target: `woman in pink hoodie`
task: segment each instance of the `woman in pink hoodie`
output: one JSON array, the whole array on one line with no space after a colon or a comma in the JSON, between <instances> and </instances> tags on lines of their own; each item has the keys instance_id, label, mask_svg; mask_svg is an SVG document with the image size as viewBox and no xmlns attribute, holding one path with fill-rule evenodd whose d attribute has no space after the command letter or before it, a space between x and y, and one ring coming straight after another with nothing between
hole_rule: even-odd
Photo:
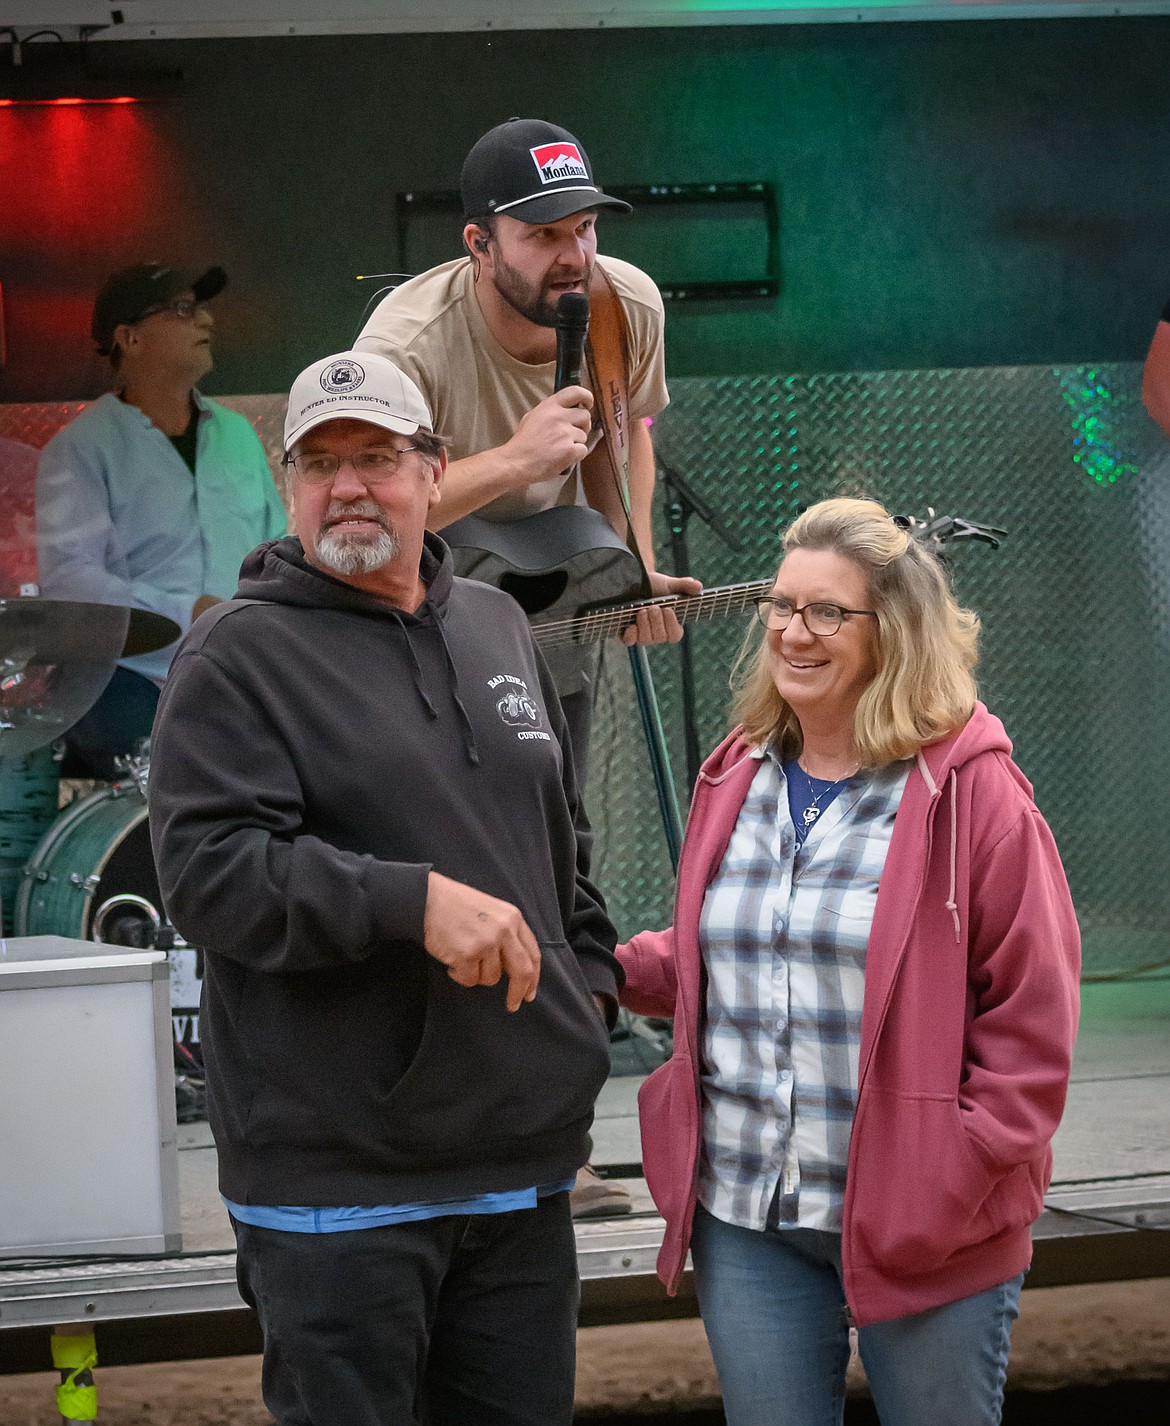
<instances>
[{"instance_id":1,"label":"woman in pink hoodie","mask_svg":"<svg viewBox=\"0 0 1170 1426\"><path fill-rule=\"evenodd\" d=\"M691 1248L699 1302L720 1377L728 1426L825 1426L842 1421L851 1323L883 1426L990 1426L1000 1420L1011 1324L1051 1168L1050 1141L1063 1111L1078 1009L1079 933L1060 859L1002 726L975 698L976 616L958 607L937 561L872 501L833 499L811 508L789 528L773 593L759 605L765 635L738 681L737 728L707 759L695 790L679 871L673 926L618 948L627 978L623 1002L636 1012L675 1016L674 1056L642 1086L643 1170L667 1226L658 1271L674 1293Z\"/></svg>"}]
</instances>

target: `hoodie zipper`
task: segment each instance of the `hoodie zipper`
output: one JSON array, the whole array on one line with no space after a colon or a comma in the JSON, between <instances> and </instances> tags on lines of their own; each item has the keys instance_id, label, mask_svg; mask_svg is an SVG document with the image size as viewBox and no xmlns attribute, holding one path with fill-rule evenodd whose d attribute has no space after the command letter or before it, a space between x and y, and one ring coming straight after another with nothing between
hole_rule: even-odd
<instances>
[{"instance_id":1,"label":"hoodie zipper","mask_svg":"<svg viewBox=\"0 0 1170 1426\"><path fill-rule=\"evenodd\" d=\"M852 1196L849 1189L858 1118L862 1109L862 1092L867 1080L874 1053L887 1017L904 961L906 948L912 928L913 915L907 921L906 929L897 953L897 967L890 981L874 1033L866 1063L859 1073L857 1100L847 1159L846 1176L846 1200L843 1206L842 1241L843 1255L842 1269L845 1276L845 1260L844 1245L850 1219L849 1208ZM914 899L915 906L922 902L933 844L933 824L941 798L941 791L931 778L930 804L928 808L925 849L919 883ZM852 1304L847 1301L847 1306L852 1316Z\"/></svg>"}]
</instances>

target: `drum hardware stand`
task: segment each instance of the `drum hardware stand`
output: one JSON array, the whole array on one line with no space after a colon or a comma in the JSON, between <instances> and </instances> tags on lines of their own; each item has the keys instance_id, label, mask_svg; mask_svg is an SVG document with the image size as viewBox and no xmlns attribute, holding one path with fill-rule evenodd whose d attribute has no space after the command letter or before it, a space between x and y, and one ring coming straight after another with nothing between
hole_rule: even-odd
<instances>
[{"instance_id":1,"label":"drum hardware stand","mask_svg":"<svg viewBox=\"0 0 1170 1426\"><path fill-rule=\"evenodd\" d=\"M116 796L118 787L124 783L132 783L144 800L148 797L148 790L150 759L150 739L142 739L135 753L115 758L114 765L120 776L114 786Z\"/></svg>"},{"instance_id":2,"label":"drum hardware stand","mask_svg":"<svg viewBox=\"0 0 1170 1426\"><path fill-rule=\"evenodd\" d=\"M659 708L645 646L637 644L628 647L633 683L652 771L661 819L673 870L677 871L682 842L683 825Z\"/></svg>"},{"instance_id":3,"label":"drum hardware stand","mask_svg":"<svg viewBox=\"0 0 1170 1426\"><path fill-rule=\"evenodd\" d=\"M696 515L735 553L742 553L743 545L733 537L720 517L677 470L658 459L657 468L661 475L665 500L665 510L675 575L684 577L690 574L687 528L691 516ZM697 723L693 650L690 629L685 627L680 645L682 704L688 787L692 791L697 781L702 759Z\"/></svg>"}]
</instances>

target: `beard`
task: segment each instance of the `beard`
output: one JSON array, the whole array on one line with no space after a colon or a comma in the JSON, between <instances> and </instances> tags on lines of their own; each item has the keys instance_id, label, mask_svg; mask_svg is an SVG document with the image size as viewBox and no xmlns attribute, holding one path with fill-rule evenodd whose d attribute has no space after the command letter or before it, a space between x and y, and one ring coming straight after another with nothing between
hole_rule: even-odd
<instances>
[{"instance_id":1,"label":"beard","mask_svg":"<svg viewBox=\"0 0 1170 1426\"><path fill-rule=\"evenodd\" d=\"M552 329L556 324L556 302L550 295L549 287L545 283L535 284L504 260L497 244L496 249L493 283L498 293L519 315L535 325ZM583 281L587 289L592 269L590 264L583 273Z\"/></svg>"},{"instance_id":2,"label":"beard","mask_svg":"<svg viewBox=\"0 0 1170 1426\"><path fill-rule=\"evenodd\" d=\"M334 502L326 509L318 535L314 556L318 563L333 573L344 576L372 573L389 563L399 553L399 541L379 508L369 500L350 505ZM353 516L363 516L377 522L379 529L376 535L355 532L342 525L329 525L329 521Z\"/></svg>"}]
</instances>

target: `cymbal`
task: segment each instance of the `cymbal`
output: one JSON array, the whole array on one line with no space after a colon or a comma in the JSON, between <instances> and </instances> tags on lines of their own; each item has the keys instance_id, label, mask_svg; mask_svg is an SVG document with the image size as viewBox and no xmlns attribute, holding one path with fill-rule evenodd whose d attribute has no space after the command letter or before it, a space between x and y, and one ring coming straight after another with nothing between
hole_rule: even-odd
<instances>
[{"instance_id":1,"label":"cymbal","mask_svg":"<svg viewBox=\"0 0 1170 1426\"><path fill-rule=\"evenodd\" d=\"M131 607L128 629L121 657L130 657L153 652L177 640L182 632L179 625L172 620L155 612Z\"/></svg>"},{"instance_id":2,"label":"cymbal","mask_svg":"<svg viewBox=\"0 0 1170 1426\"><path fill-rule=\"evenodd\" d=\"M153 612L123 606L25 597L0 599L0 756L21 756L59 737L92 707L107 685L120 658L153 651L175 641L181 631L175 622Z\"/></svg>"},{"instance_id":3,"label":"cymbal","mask_svg":"<svg viewBox=\"0 0 1170 1426\"><path fill-rule=\"evenodd\" d=\"M10 643L25 644L29 635L33 635L39 662L53 661L59 657L104 655L112 639L116 646L115 658L129 657L152 652L177 640L182 630L173 620L154 612L134 607L76 601L23 597L0 599L0 658Z\"/></svg>"}]
</instances>

